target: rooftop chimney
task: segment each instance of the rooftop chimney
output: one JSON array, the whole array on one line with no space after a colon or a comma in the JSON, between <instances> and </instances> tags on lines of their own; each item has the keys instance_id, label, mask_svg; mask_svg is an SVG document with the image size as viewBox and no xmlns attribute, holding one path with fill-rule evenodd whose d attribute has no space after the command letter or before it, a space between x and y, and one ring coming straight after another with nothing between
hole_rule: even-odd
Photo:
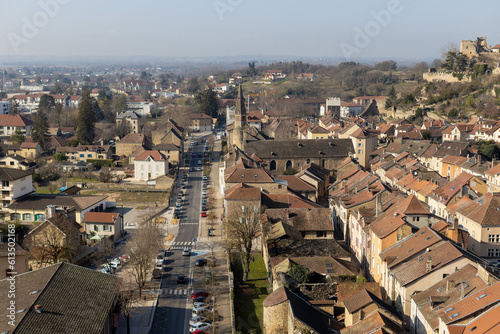
<instances>
[{"instance_id":1,"label":"rooftop chimney","mask_svg":"<svg viewBox=\"0 0 500 334\"><path fill-rule=\"evenodd\" d=\"M380 194L379 192L376 196L375 200L376 202L376 217L377 217L382 214L382 204L380 198Z\"/></svg>"},{"instance_id":2,"label":"rooftop chimney","mask_svg":"<svg viewBox=\"0 0 500 334\"><path fill-rule=\"evenodd\" d=\"M432 269L432 259L430 255L429 254L426 264L426 273L430 272Z\"/></svg>"},{"instance_id":3,"label":"rooftop chimney","mask_svg":"<svg viewBox=\"0 0 500 334\"><path fill-rule=\"evenodd\" d=\"M36 312L40 314L42 313L42 308L41 308L42 306L38 304L34 306L35 313Z\"/></svg>"},{"instance_id":4,"label":"rooftop chimney","mask_svg":"<svg viewBox=\"0 0 500 334\"><path fill-rule=\"evenodd\" d=\"M347 195L348 193L348 186L346 182L344 184L344 194Z\"/></svg>"},{"instance_id":5,"label":"rooftop chimney","mask_svg":"<svg viewBox=\"0 0 500 334\"><path fill-rule=\"evenodd\" d=\"M465 294L465 283L466 282L462 281L460 289L461 294L460 295L460 300L462 300L464 298Z\"/></svg>"},{"instance_id":6,"label":"rooftop chimney","mask_svg":"<svg viewBox=\"0 0 500 334\"><path fill-rule=\"evenodd\" d=\"M47 205L47 210L46 208L47 214L47 219L49 219L55 216L56 210L56 206L54 205Z\"/></svg>"},{"instance_id":7,"label":"rooftop chimney","mask_svg":"<svg viewBox=\"0 0 500 334\"><path fill-rule=\"evenodd\" d=\"M448 280L447 283L446 287L446 291L449 292L453 289L455 288L455 281L453 280Z\"/></svg>"}]
</instances>

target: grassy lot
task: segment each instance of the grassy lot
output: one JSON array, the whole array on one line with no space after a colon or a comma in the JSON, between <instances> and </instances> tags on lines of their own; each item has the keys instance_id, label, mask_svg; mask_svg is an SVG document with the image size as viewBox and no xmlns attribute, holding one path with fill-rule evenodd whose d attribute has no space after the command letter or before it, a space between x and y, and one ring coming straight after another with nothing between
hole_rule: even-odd
<instances>
[{"instance_id":1,"label":"grassy lot","mask_svg":"<svg viewBox=\"0 0 500 334\"><path fill-rule=\"evenodd\" d=\"M41 194L51 194L51 193L48 188L49 187L36 187L36 193ZM58 189L54 192L57 193L58 193Z\"/></svg>"},{"instance_id":2,"label":"grassy lot","mask_svg":"<svg viewBox=\"0 0 500 334\"><path fill-rule=\"evenodd\" d=\"M235 296L234 300L236 323L236 330L245 333L254 333L255 329L257 333L262 333L263 323L263 308L262 303L268 295L269 284L267 280L267 275L264 262L260 254L255 254L254 259L250 266L250 270L247 282L242 282L243 270L239 257L234 256L231 265L235 281Z\"/></svg>"},{"instance_id":3,"label":"grassy lot","mask_svg":"<svg viewBox=\"0 0 500 334\"><path fill-rule=\"evenodd\" d=\"M145 203L164 203L168 202L169 193L145 192L120 192L118 197L116 201L119 202L126 202Z\"/></svg>"}]
</instances>

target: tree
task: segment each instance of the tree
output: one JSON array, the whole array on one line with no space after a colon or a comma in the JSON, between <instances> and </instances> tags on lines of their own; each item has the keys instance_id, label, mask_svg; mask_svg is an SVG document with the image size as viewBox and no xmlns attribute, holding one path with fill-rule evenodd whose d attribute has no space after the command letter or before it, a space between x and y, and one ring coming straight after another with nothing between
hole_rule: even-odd
<instances>
[{"instance_id":1,"label":"tree","mask_svg":"<svg viewBox=\"0 0 500 334\"><path fill-rule=\"evenodd\" d=\"M311 279L311 275L309 271L305 266L301 265L297 265L292 263L291 268L287 271L287 275L294 279L296 281L300 283L309 283Z\"/></svg>"},{"instance_id":2,"label":"tree","mask_svg":"<svg viewBox=\"0 0 500 334\"><path fill-rule=\"evenodd\" d=\"M193 94L197 92L197 91L201 89L201 86L198 80L199 79L195 77L191 79L190 79L186 88L189 93Z\"/></svg>"},{"instance_id":3,"label":"tree","mask_svg":"<svg viewBox=\"0 0 500 334\"><path fill-rule=\"evenodd\" d=\"M8 113L11 115L14 115L19 114L19 104L16 99L13 98L9 101L11 102Z\"/></svg>"},{"instance_id":4,"label":"tree","mask_svg":"<svg viewBox=\"0 0 500 334\"><path fill-rule=\"evenodd\" d=\"M218 116L219 103L217 95L209 86L206 90L197 93L195 97L195 106L197 111L208 115L214 118Z\"/></svg>"},{"instance_id":5,"label":"tree","mask_svg":"<svg viewBox=\"0 0 500 334\"><path fill-rule=\"evenodd\" d=\"M395 103L397 98L397 94L394 85L393 86L392 84L391 89L388 94L388 98L386 99L385 108L388 109L394 106Z\"/></svg>"},{"instance_id":6,"label":"tree","mask_svg":"<svg viewBox=\"0 0 500 334\"><path fill-rule=\"evenodd\" d=\"M397 68L397 64L395 61L391 60L386 60L388 61L383 61L379 63L375 64L374 69L381 71L395 71Z\"/></svg>"},{"instance_id":7,"label":"tree","mask_svg":"<svg viewBox=\"0 0 500 334\"><path fill-rule=\"evenodd\" d=\"M252 77L255 77L257 74L256 65L255 61L248 63L248 67L247 74Z\"/></svg>"},{"instance_id":8,"label":"tree","mask_svg":"<svg viewBox=\"0 0 500 334\"><path fill-rule=\"evenodd\" d=\"M48 148L49 135L48 132L48 121L47 117L42 109L39 109L33 121L32 140L38 143L44 151Z\"/></svg>"},{"instance_id":9,"label":"tree","mask_svg":"<svg viewBox=\"0 0 500 334\"><path fill-rule=\"evenodd\" d=\"M40 97L39 106L39 110L41 110L46 112L50 112L55 106L55 101L53 97L51 95L45 94Z\"/></svg>"},{"instance_id":10,"label":"tree","mask_svg":"<svg viewBox=\"0 0 500 334\"><path fill-rule=\"evenodd\" d=\"M86 87L83 92L82 96L82 100L80 104L79 109L77 123L77 138L80 143L89 145L93 143L95 134L95 124L96 118L95 111L95 107L91 97L90 96L90 90Z\"/></svg>"},{"instance_id":11,"label":"tree","mask_svg":"<svg viewBox=\"0 0 500 334\"><path fill-rule=\"evenodd\" d=\"M66 161L67 159L67 155L66 157L65 153L59 152L60 153L55 153L53 156L53 160L58 161Z\"/></svg>"},{"instance_id":12,"label":"tree","mask_svg":"<svg viewBox=\"0 0 500 334\"><path fill-rule=\"evenodd\" d=\"M127 109L127 99L126 95L122 94L121 95L115 96L112 101L111 105L112 107L111 108L115 116L121 113Z\"/></svg>"},{"instance_id":13,"label":"tree","mask_svg":"<svg viewBox=\"0 0 500 334\"><path fill-rule=\"evenodd\" d=\"M11 139L13 143L13 144L18 145L22 144L25 140L25 136L24 135L21 131L19 127L16 127L15 132L12 134Z\"/></svg>"},{"instance_id":14,"label":"tree","mask_svg":"<svg viewBox=\"0 0 500 334\"><path fill-rule=\"evenodd\" d=\"M243 281L247 281L250 268L250 263L252 255L252 249L254 240L262 230L259 218L260 212L260 208L256 205L250 206L242 201L242 205L234 204L233 209L228 218L227 225L228 246L235 249L239 256L240 257L243 269Z\"/></svg>"},{"instance_id":15,"label":"tree","mask_svg":"<svg viewBox=\"0 0 500 334\"><path fill-rule=\"evenodd\" d=\"M130 242L128 242L128 253L130 256L129 265L132 269L132 273L138 286L140 298L142 295L142 290L146 282L148 275L151 274L155 266L157 254L162 247L163 249L163 242L162 229L156 224L149 221L141 222L139 227L131 238Z\"/></svg>"}]
</instances>

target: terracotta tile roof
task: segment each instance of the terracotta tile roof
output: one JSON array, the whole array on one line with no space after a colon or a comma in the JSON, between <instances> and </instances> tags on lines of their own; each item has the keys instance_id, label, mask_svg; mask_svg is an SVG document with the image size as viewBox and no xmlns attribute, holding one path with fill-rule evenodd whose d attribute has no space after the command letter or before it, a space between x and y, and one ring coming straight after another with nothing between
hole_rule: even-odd
<instances>
[{"instance_id":1,"label":"terracotta tile roof","mask_svg":"<svg viewBox=\"0 0 500 334\"><path fill-rule=\"evenodd\" d=\"M317 189L313 186L294 175L280 175L275 177L277 178L275 179L286 181L288 184L288 188L293 191L298 192L315 192Z\"/></svg>"},{"instance_id":2,"label":"terracotta tile roof","mask_svg":"<svg viewBox=\"0 0 500 334\"><path fill-rule=\"evenodd\" d=\"M487 170L485 173L489 175L494 176L500 174L500 163L498 164L492 168Z\"/></svg>"},{"instance_id":3,"label":"terracotta tile roof","mask_svg":"<svg viewBox=\"0 0 500 334\"><path fill-rule=\"evenodd\" d=\"M127 135L117 142L117 146L119 144L128 144L132 143L136 144L140 144L144 143L145 139L145 138L144 134L132 133Z\"/></svg>"},{"instance_id":4,"label":"terracotta tile roof","mask_svg":"<svg viewBox=\"0 0 500 334\"><path fill-rule=\"evenodd\" d=\"M314 256L292 257L277 257L272 258L278 261L270 261L274 263L272 268L278 272L288 272L292 264L304 266L311 272L315 272L319 274L332 276L349 275L357 275L358 272L353 264L350 262L334 258L330 256Z\"/></svg>"},{"instance_id":5,"label":"terracotta tile roof","mask_svg":"<svg viewBox=\"0 0 500 334\"><path fill-rule=\"evenodd\" d=\"M163 154L157 150L146 150L135 158L136 161L144 161L149 157L150 157L155 161L167 161L167 157Z\"/></svg>"},{"instance_id":6,"label":"terracotta tile roof","mask_svg":"<svg viewBox=\"0 0 500 334\"><path fill-rule=\"evenodd\" d=\"M443 158L441 162L444 164L444 163L453 165L460 166L464 163L468 161L468 158L466 157L454 156L445 156L447 157Z\"/></svg>"},{"instance_id":7,"label":"terracotta tile roof","mask_svg":"<svg viewBox=\"0 0 500 334\"><path fill-rule=\"evenodd\" d=\"M466 154L469 143L467 142L460 142L444 141L433 155L435 157L445 157L449 155L459 156L460 155Z\"/></svg>"},{"instance_id":8,"label":"terracotta tile roof","mask_svg":"<svg viewBox=\"0 0 500 334\"><path fill-rule=\"evenodd\" d=\"M382 239L386 237L390 234L394 232L400 227L407 224L404 219L404 215L396 211L390 210L387 214L383 214L376 219L373 223L368 226L374 234L379 238Z\"/></svg>"},{"instance_id":9,"label":"terracotta tile roof","mask_svg":"<svg viewBox=\"0 0 500 334\"><path fill-rule=\"evenodd\" d=\"M368 291L379 298L382 298L381 289L377 282L339 282L337 285L337 303L339 304L362 291Z\"/></svg>"},{"instance_id":10,"label":"terracotta tile roof","mask_svg":"<svg viewBox=\"0 0 500 334\"><path fill-rule=\"evenodd\" d=\"M230 174L226 174L225 183L240 183L242 182L247 183L275 183L274 178L267 172L262 168L253 168L235 167Z\"/></svg>"},{"instance_id":11,"label":"terracotta tile roof","mask_svg":"<svg viewBox=\"0 0 500 334\"><path fill-rule=\"evenodd\" d=\"M340 334L351 334L368 333L372 333L376 331L384 328L388 329L389 333L393 333L397 334L406 332L402 329L401 323L397 323L379 311L374 312L362 320L359 321L351 326L341 329Z\"/></svg>"},{"instance_id":12,"label":"terracotta tile roof","mask_svg":"<svg viewBox=\"0 0 500 334\"><path fill-rule=\"evenodd\" d=\"M443 239L428 226L424 226L414 234L406 238L380 253L380 257L382 260L387 262L388 269L396 267L396 266L420 253L433 245L440 243Z\"/></svg>"},{"instance_id":13,"label":"terracotta tile roof","mask_svg":"<svg viewBox=\"0 0 500 334\"><path fill-rule=\"evenodd\" d=\"M16 115L0 114L0 126L8 126L23 127L31 125L33 125L33 122L29 119L25 117L20 115Z\"/></svg>"},{"instance_id":14,"label":"terracotta tile roof","mask_svg":"<svg viewBox=\"0 0 500 334\"><path fill-rule=\"evenodd\" d=\"M261 197L261 193L260 189L247 186L242 183L240 183L230 188L225 191L225 200L237 200L256 201L260 201Z\"/></svg>"},{"instance_id":15,"label":"terracotta tile roof","mask_svg":"<svg viewBox=\"0 0 500 334\"><path fill-rule=\"evenodd\" d=\"M288 208L292 209L323 208L322 206L315 203L309 200L300 197L291 193L286 194L262 194L262 203L266 205L267 207L272 208Z\"/></svg>"},{"instance_id":16,"label":"terracotta tile roof","mask_svg":"<svg viewBox=\"0 0 500 334\"><path fill-rule=\"evenodd\" d=\"M108 196L80 195L74 195L44 194L37 194L37 196L32 196L24 197L11 204L12 208L17 207L18 209L22 209L45 210L48 205L55 205L67 208L76 207L80 211L81 211L93 205L105 200Z\"/></svg>"},{"instance_id":17,"label":"terracotta tile roof","mask_svg":"<svg viewBox=\"0 0 500 334\"><path fill-rule=\"evenodd\" d=\"M478 274L478 270L473 265L468 264L426 289L413 295L412 298L421 313L431 328L435 330L439 328L439 319L437 311L448 308L448 306L460 300L463 290L464 296L468 296L473 292L480 290L488 286L488 283L483 280Z\"/></svg>"},{"instance_id":18,"label":"terracotta tile roof","mask_svg":"<svg viewBox=\"0 0 500 334\"><path fill-rule=\"evenodd\" d=\"M456 210L467 204L473 201L469 198L467 197L463 197L459 199L459 200L452 204L448 206L447 206L445 210L450 214L454 215L456 212Z\"/></svg>"},{"instance_id":19,"label":"terracotta tile roof","mask_svg":"<svg viewBox=\"0 0 500 334\"><path fill-rule=\"evenodd\" d=\"M106 212L87 212L83 220L84 223L94 222L107 223L114 223L118 217L119 215L118 213Z\"/></svg>"},{"instance_id":20,"label":"terracotta tile roof","mask_svg":"<svg viewBox=\"0 0 500 334\"><path fill-rule=\"evenodd\" d=\"M426 209L424 208L421 202L417 198L415 195L411 194L402 202L398 204L398 208L403 214L408 215L428 215L431 213Z\"/></svg>"},{"instance_id":21,"label":"terracotta tile roof","mask_svg":"<svg viewBox=\"0 0 500 334\"><path fill-rule=\"evenodd\" d=\"M500 303L500 282L476 291L465 298L458 301L456 303L450 304L448 308L440 309L437 314L445 324L448 324L456 322L488 307Z\"/></svg>"},{"instance_id":22,"label":"terracotta tile roof","mask_svg":"<svg viewBox=\"0 0 500 334\"><path fill-rule=\"evenodd\" d=\"M473 321L468 324L465 328L464 333L500 333L500 308L498 303L497 306L495 306L491 309L485 312L479 316ZM499 47L500 49L500 45L496 45Z\"/></svg>"},{"instance_id":23,"label":"terracotta tile roof","mask_svg":"<svg viewBox=\"0 0 500 334\"><path fill-rule=\"evenodd\" d=\"M456 212L461 214L475 222L483 226L496 226L500 224L500 194L487 193L479 198L466 204L456 209Z\"/></svg>"},{"instance_id":24,"label":"terracotta tile roof","mask_svg":"<svg viewBox=\"0 0 500 334\"><path fill-rule=\"evenodd\" d=\"M418 280L437 269L447 265L449 263L463 257L463 253L454 246L448 241L411 260L391 270L391 272L403 287L417 280ZM430 256L432 263L432 269L427 272L427 262Z\"/></svg>"},{"instance_id":25,"label":"terracotta tile roof","mask_svg":"<svg viewBox=\"0 0 500 334\"><path fill-rule=\"evenodd\" d=\"M439 186L433 183L434 182L429 182L426 186L419 191L417 192L421 195L425 197L430 196L433 192L433 191Z\"/></svg>"},{"instance_id":26,"label":"terracotta tile roof","mask_svg":"<svg viewBox=\"0 0 500 334\"><path fill-rule=\"evenodd\" d=\"M392 129L394 129L394 125L392 124L381 124L377 125L377 127L380 131L382 133L386 133Z\"/></svg>"},{"instance_id":27,"label":"terracotta tile roof","mask_svg":"<svg viewBox=\"0 0 500 334\"><path fill-rule=\"evenodd\" d=\"M369 291L364 289L359 292L343 301L345 307L351 314L355 312L361 308L373 303L375 303L383 307L385 303L377 296L373 294ZM385 307L389 307L386 304Z\"/></svg>"},{"instance_id":28,"label":"terracotta tile roof","mask_svg":"<svg viewBox=\"0 0 500 334\"><path fill-rule=\"evenodd\" d=\"M473 175L466 172L463 172L458 176L451 182L445 184L435 189L432 194L432 197L448 206L449 201L456 196L460 192L463 187L473 176Z\"/></svg>"}]
</instances>

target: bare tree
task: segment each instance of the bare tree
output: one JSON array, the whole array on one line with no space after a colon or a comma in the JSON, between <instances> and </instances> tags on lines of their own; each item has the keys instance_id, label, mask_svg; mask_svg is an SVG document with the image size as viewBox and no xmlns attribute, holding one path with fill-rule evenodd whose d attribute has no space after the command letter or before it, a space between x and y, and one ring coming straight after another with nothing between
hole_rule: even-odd
<instances>
[{"instance_id":1,"label":"bare tree","mask_svg":"<svg viewBox=\"0 0 500 334\"><path fill-rule=\"evenodd\" d=\"M141 223L128 244L128 253L130 256L129 264L139 289L139 297L142 297L142 290L146 282L147 278L152 272L154 268L158 252L163 246L163 232L159 225L149 222Z\"/></svg>"},{"instance_id":2,"label":"bare tree","mask_svg":"<svg viewBox=\"0 0 500 334\"><path fill-rule=\"evenodd\" d=\"M127 279L127 281L121 281L121 284L118 302L120 308L120 312L125 316L127 325L127 334L130 334L130 319L132 315L133 310L133 306L137 298L136 290L130 288L130 283Z\"/></svg>"},{"instance_id":3,"label":"bare tree","mask_svg":"<svg viewBox=\"0 0 500 334\"><path fill-rule=\"evenodd\" d=\"M252 248L254 239L256 239L261 231L260 217L260 208L256 205L246 205L242 201L242 205L234 205L227 219L227 238L228 246L236 250L241 260L243 268L243 281L247 281L252 254Z\"/></svg>"}]
</instances>

